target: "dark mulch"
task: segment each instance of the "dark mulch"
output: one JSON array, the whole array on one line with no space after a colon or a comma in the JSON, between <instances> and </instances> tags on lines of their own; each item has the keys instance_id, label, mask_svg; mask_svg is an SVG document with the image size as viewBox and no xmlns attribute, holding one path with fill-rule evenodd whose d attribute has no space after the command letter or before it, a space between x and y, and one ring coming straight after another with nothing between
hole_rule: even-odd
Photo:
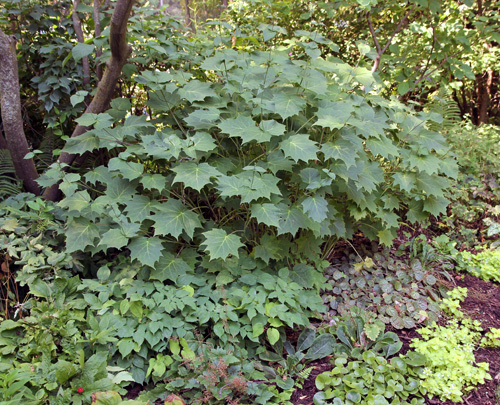
<instances>
[{"instance_id":1,"label":"dark mulch","mask_svg":"<svg viewBox=\"0 0 500 405\"><path fill-rule=\"evenodd\" d=\"M466 275L464 277L456 276L456 282L459 287L468 287L468 295L461 308L469 318L480 320L485 331L491 327L500 328L500 286L489 283L472 276ZM465 396L463 404L470 405L499 405L495 398L495 392L499 384L500 362L500 349L480 348L475 352L476 362L489 362L489 370L492 378ZM313 405L313 395L317 392L314 381L317 375L332 368L327 359L313 363L314 368L310 376L304 383L302 389L296 391L290 401L295 405ZM406 353L409 349L409 344L413 338L420 337L415 330L398 330L386 328L397 333L403 343L401 353ZM426 405L453 405L451 401L441 401L436 398L430 399L426 397Z\"/></svg>"}]
</instances>

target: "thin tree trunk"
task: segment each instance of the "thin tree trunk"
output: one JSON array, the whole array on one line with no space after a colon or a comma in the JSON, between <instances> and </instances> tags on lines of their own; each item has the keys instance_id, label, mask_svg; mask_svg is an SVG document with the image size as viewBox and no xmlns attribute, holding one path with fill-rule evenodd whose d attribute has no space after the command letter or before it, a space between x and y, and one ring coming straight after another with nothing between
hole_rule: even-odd
<instances>
[{"instance_id":1,"label":"thin tree trunk","mask_svg":"<svg viewBox=\"0 0 500 405\"><path fill-rule=\"evenodd\" d=\"M73 24L77 38L79 43L84 43L85 41L81 24L81 21L78 15L77 10L80 0L74 0L73 5L73 9L72 16ZM85 89L89 89L90 83L90 72L89 59L87 55L82 58L83 70L83 76L82 81Z\"/></svg>"},{"instance_id":2,"label":"thin tree trunk","mask_svg":"<svg viewBox=\"0 0 500 405\"><path fill-rule=\"evenodd\" d=\"M98 83L96 94L84 112L98 114L104 112L108 107L113 96L116 85L124 65L131 52L131 48L127 41L127 25L133 4L135 0L117 0L111 20L110 29L110 41L111 57L107 64L102 80ZM44 197L49 200L53 201L57 200L59 193L58 184L45 190ZM63 152L60 156L58 162L70 165L77 156ZM88 128L78 124L70 137L75 137L81 135L86 132Z\"/></svg>"},{"instance_id":3,"label":"thin tree trunk","mask_svg":"<svg viewBox=\"0 0 500 405\"><path fill-rule=\"evenodd\" d=\"M93 7L94 28L95 34L95 38L101 37L100 14L100 10L101 0L94 0ZM102 67L101 63L99 59L102 55L102 50L100 46L96 50L96 74L99 81L102 79Z\"/></svg>"},{"instance_id":4,"label":"thin tree trunk","mask_svg":"<svg viewBox=\"0 0 500 405\"><path fill-rule=\"evenodd\" d=\"M9 150L16 170L16 175L23 181L24 189L39 196L41 190L35 180L39 177L33 159L23 159L29 151L29 149L23 127L19 87L18 66L16 52L16 41L14 37L6 35L0 28L0 97L1 115L6 144Z\"/></svg>"},{"instance_id":5,"label":"thin tree trunk","mask_svg":"<svg viewBox=\"0 0 500 405\"><path fill-rule=\"evenodd\" d=\"M186 13L185 23L188 28L194 31L191 15L189 4L189 0L184 0L185 13Z\"/></svg>"}]
</instances>

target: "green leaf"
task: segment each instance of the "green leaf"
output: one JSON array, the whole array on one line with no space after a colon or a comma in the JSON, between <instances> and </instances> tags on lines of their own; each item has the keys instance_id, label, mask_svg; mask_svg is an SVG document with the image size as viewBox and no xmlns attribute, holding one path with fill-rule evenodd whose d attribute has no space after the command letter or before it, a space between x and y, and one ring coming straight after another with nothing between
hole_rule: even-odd
<instances>
[{"instance_id":1,"label":"green leaf","mask_svg":"<svg viewBox=\"0 0 500 405\"><path fill-rule=\"evenodd\" d=\"M68 223L68 228L66 232L66 249L67 253L75 252L79 250L83 251L87 246L94 246L94 241L99 235L98 229L96 225L92 223L88 220L83 218L77 218L72 221Z\"/></svg>"},{"instance_id":2,"label":"green leaf","mask_svg":"<svg viewBox=\"0 0 500 405\"><path fill-rule=\"evenodd\" d=\"M200 191L203 187L211 182L210 177L218 177L222 175L218 170L207 163L198 164L193 162L184 162L172 169L176 174L173 182L183 182L186 187L190 187L198 191Z\"/></svg>"},{"instance_id":3,"label":"green leaf","mask_svg":"<svg viewBox=\"0 0 500 405\"><path fill-rule=\"evenodd\" d=\"M316 114L318 119L314 125L320 126L325 128L329 128L330 130L342 128L346 123L351 115L354 111L353 104L342 101L334 102L326 101L320 101L320 106Z\"/></svg>"},{"instance_id":4,"label":"green leaf","mask_svg":"<svg viewBox=\"0 0 500 405\"><path fill-rule=\"evenodd\" d=\"M206 246L205 251L209 253L211 261L219 258L225 260L230 254L238 258L238 248L244 246L239 237L233 234L227 234L223 229L213 229L213 230L202 233L206 240L202 244Z\"/></svg>"},{"instance_id":5,"label":"green leaf","mask_svg":"<svg viewBox=\"0 0 500 405\"><path fill-rule=\"evenodd\" d=\"M126 161L119 158L112 158L109 162L108 167L110 171L116 171L120 173L122 177L129 180L133 180L137 178L141 177L144 171L144 167L141 163L131 162Z\"/></svg>"},{"instance_id":6,"label":"green leaf","mask_svg":"<svg viewBox=\"0 0 500 405\"><path fill-rule=\"evenodd\" d=\"M82 43L78 42L72 50L72 55L75 61L78 61L84 57L88 56L94 51L95 45Z\"/></svg>"},{"instance_id":7,"label":"green leaf","mask_svg":"<svg viewBox=\"0 0 500 405\"><path fill-rule=\"evenodd\" d=\"M309 360L315 360L326 357L332 354L334 350L335 344L336 343L334 338L330 333L326 333L321 335L314 340L311 346L304 357Z\"/></svg>"},{"instance_id":8,"label":"green leaf","mask_svg":"<svg viewBox=\"0 0 500 405\"><path fill-rule=\"evenodd\" d=\"M175 284L179 276L183 275L192 271L191 267L180 257L175 257L172 253L165 252L160 259L151 272L150 277L151 280L157 280L162 281L168 280L173 281Z\"/></svg>"},{"instance_id":9,"label":"green leaf","mask_svg":"<svg viewBox=\"0 0 500 405\"><path fill-rule=\"evenodd\" d=\"M207 97L211 97L217 95L215 91L211 88L211 84L206 82L202 82L198 80L191 80L182 88L178 90L179 94L190 102L199 101L203 101Z\"/></svg>"},{"instance_id":10,"label":"green leaf","mask_svg":"<svg viewBox=\"0 0 500 405\"><path fill-rule=\"evenodd\" d=\"M260 143L267 142L271 139L271 135L268 133L261 130L257 124L251 117L245 116L240 114L237 118L224 120L218 125L222 132L228 134L232 137L239 137L243 140L243 144L254 140Z\"/></svg>"},{"instance_id":11,"label":"green leaf","mask_svg":"<svg viewBox=\"0 0 500 405\"><path fill-rule=\"evenodd\" d=\"M76 193L71 196L64 199L58 204L60 207L67 208L69 212L80 212L84 209L88 207L91 201L90 196L86 190L76 192Z\"/></svg>"},{"instance_id":12,"label":"green leaf","mask_svg":"<svg viewBox=\"0 0 500 405\"><path fill-rule=\"evenodd\" d=\"M198 214L195 213L187 209L180 200L170 198L166 203L162 203L158 208L159 212L156 214L150 217L154 221L155 235L170 235L177 239L184 231L191 238L193 237L195 229L201 227L201 223Z\"/></svg>"},{"instance_id":13,"label":"green leaf","mask_svg":"<svg viewBox=\"0 0 500 405\"><path fill-rule=\"evenodd\" d=\"M264 203L266 204L252 204L251 209L251 216L257 219L258 222L270 226L274 226L278 227L279 223L280 216L281 210L274 204Z\"/></svg>"},{"instance_id":14,"label":"green leaf","mask_svg":"<svg viewBox=\"0 0 500 405\"><path fill-rule=\"evenodd\" d=\"M430 195L425 199L424 204L424 210L437 217L440 214L446 212L447 207L451 201L443 197Z\"/></svg>"},{"instance_id":15,"label":"green leaf","mask_svg":"<svg viewBox=\"0 0 500 405\"><path fill-rule=\"evenodd\" d=\"M59 384L63 384L76 374L77 374L78 370L76 366L74 364L67 361L62 360L58 360L55 366L56 371L55 375L57 380Z\"/></svg>"},{"instance_id":16,"label":"green leaf","mask_svg":"<svg viewBox=\"0 0 500 405\"><path fill-rule=\"evenodd\" d=\"M284 119L290 117L299 113L306 105L306 101L302 98L296 95L294 91L286 91L283 87L279 92L274 94L272 99L266 103L266 108L272 111L277 113Z\"/></svg>"},{"instance_id":17,"label":"green leaf","mask_svg":"<svg viewBox=\"0 0 500 405\"><path fill-rule=\"evenodd\" d=\"M404 95L405 94L409 91L410 87L408 81L403 81L398 85L397 90L400 95Z\"/></svg>"},{"instance_id":18,"label":"green leaf","mask_svg":"<svg viewBox=\"0 0 500 405\"><path fill-rule=\"evenodd\" d=\"M113 202L120 203L130 199L136 192L136 187L132 183L127 180L118 178L114 178L108 185L106 196L109 200Z\"/></svg>"},{"instance_id":19,"label":"green leaf","mask_svg":"<svg viewBox=\"0 0 500 405\"><path fill-rule=\"evenodd\" d=\"M381 243L386 246L391 246L393 241L396 237L395 231L392 229L384 229L386 230L379 231L377 234Z\"/></svg>"},{"instance_id":20,"label":"green leaf","mask_svg":"<svg viewBox=\"0 0 500 405\"><path fill-rule=\"evenodd\" d=\"M290 279L304 288L312 288L314 283L314 279L313 275L314 269L310 266L304 263L297 263L290 272Z\"/></svg>"},{"instance_id":21,"label":"green leaf","mask_svg":"<svg viewBox=\"0 0 500 405\"><path fill-rule=\"evenodd\" d=\"M413 173L402 173L398 172L393 174L394 181L394 185L395 185L399 186L402 191L406 191L407 193L411 193L411 190L416 187L416 175Z\"/></svg>"},{"instance_id":22,"label":"green leaf","mask_svg":"<svg viewBox=\"0 0 500 405\"><path fill-rule=\"evenodd\" d=\"M289 233L294 236L300 228L306 228L306 219L303 212L299 209L293 206L285 208L283 213L282 213L278 228L278 235Z\"/></svg>"},{"instance_id":23,"label":"green leaf","mask_svg":"<svg viewBox=\"0 0 500 405\"><path fill-rule=\"evenodd\" d=\"M310 328L306 328L299 336L297 342L297 352L301 352L310 348L316 336L316 334L315 330Z\"/></svg>"},{"instance_id":24,"label":"green leaf","mask_svg":"<svg viewBox=\"0 0 500 405\"><path fill-rule=\"evenodd\" d=\"M100 143L99 139L92 130L85 133L77 137L67 139L66 143L62 151L72 154L82 154L88 151L92 151L98 148Z\"/></svg>"},{"instance_id":25,"label":"green leaf","mask_svg":"<svg viewBox=\"0 0 500 405\"><path fill-rule=\"evenodd\" d=\"M266 333L267 335L268 340L271 345L273 345L279 340L280 336L280 334L278 330L274 328L270 327L271 328L268 328Z\"/></svg>"},{"instance_id":26,"label":"green leaf","mask_svg":"<svg viewBox=\"0 0 500 405\"><path fill-rule=\"evenodd\" d=\"M118 342L117 346L119 351L123 358L127 357L132 351L135 347L135 343L130 339L123 339Z\"/></svg>"},{"instance_id":27,"label":"green leaf","mask_svg":"<svg viewBox=\"0 0 500 405\"><path fill-rule=\"evenodd\" d=\"M151 237L138 237L131 242L128 247L131 253L131 258L139 260L142 264L154 267L155 263L158 261L162 254L163 249L161 240L159 238Z\"/></svg>"},{"instance_id":28,"label":"green leaf","mask_svg":"<svg viewBox=\"0 0 500 405\"><path fill-rule=\"evenodd\" d=\"M150 216L151 211L152 211L154 206L157 206L158 203L149 199L147 196L135 194L132 198L126 202L126 209L127 215L130 220L134 222L141 222L145 219Z\"/></svg>"},{"instance_id":29,"label":"green leaf","mask_svg":"<svg viewBox=\"0 0 500 405\"><path fill-rule=\"evenodd\" d=\"M215 121L219 118L220 114L220 110L211 106L210 108L196 110L188 115L185 121L188 125L196 129L210 129L215 127Z\"/></svg>"},{"instance_id":30,"label":"green leaf","mask_svg":"<svg viewBox=\"0 0 500 405\"><path fill-rule=\"evenodd\" d=\"M358 157L358 153L355 146L350 142L346 140L341 139L334 142L328 142L322 145L321 152L325 155L325 159L335 159L342 160L348 168L355 165L356 158Z\"/></svg>"},{"instance_id":31,"label":"green leaf","mask_svg":"<svg viewBox=\"0 0 500 405\"><path fill-rule=\"evenodd\" d=\"M323 221L328 218L328 203L324 197L320 195L315 195L306 198L302 203L304 213L308 214L310 218L317 222L321 223Z\"/></svg>"},{"instance_id":32,"label":"green leaf","mask_svg":"<svg viewBox=\"0 0 500 405\"><path fill-rule=\"evenodd\" d=\"M166 179L163 175L159 174L146 174L142 176L140 180L144 188L148 190L152 190L155 189L159 191L159 192L163 191L166 185Z\"/></svg>"},{"instance_id":33,"label":"green leaf","mask_svg":"<svg viewBox=\"0 0 500 405\"><path fill-rule=\"evenodd\" d=\"M99 246L104 246L106 249L111 248L121 249L123 247L127 245L129 239L124 235L122 230L116 228L109 230L103 234L99 243Z\"/></svg>"},{"instance_id":34,"label":"green leaf","mask_svg":"<svg viewBox=\"0 0 500 405\"><path fill-rule=\"evenodd\" d=\"M299 134L297 135L292 135L287 139L282 142L280 146L284 153L286 157L290 157L297 162L301 160L307 163L309 160L313 160L317 159L317 153L319 150L316 145L314 141L310 140L308 135L303 135Z\"/></svg>"}]
</instances>

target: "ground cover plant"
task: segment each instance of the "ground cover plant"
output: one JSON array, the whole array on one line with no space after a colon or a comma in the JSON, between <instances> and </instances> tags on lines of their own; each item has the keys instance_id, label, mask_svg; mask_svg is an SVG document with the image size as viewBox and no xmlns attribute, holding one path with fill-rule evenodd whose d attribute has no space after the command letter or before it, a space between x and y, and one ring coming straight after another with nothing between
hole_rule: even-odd
<instances>
[{"instance_id":1,"label":"ground cover plant","mask_svg":"<svg viewBox=\"0 0 500 405\"><path fill-rule=\"evenodd\" d=\"M433 398L458 401L488 378L487 368L471 351L498 347L498 331L463 317L460 306L463 290L453 289L459 269L498 282L498 129L493 124L476 128L473 123L496 119L495 86L478 78L493 78L496 65L469 55L469 64L454 57L458 48L472 53L471 39L495 50L494 12L487 3L475 16L473 6L377 3L323 4L255 1L220 5L223 19L201 26L187 15L188 27L143 2L125 1L9 2L0 11L0 82L2 120L0 166L0 399L1 403L148 404L157 401L168 404L300 404L298 393L309 388L309 404L349 404L424 403ZM478 102L470 123L461 112L477 95L465 96L469 87L477 88ZM429 51L427 64L414 70L416 48ZM405 333L415 330L421 334L409 350ZM11 110L14 95L19 95L25 114ZM320 18L338 16L336 29ZM364 40L355 44L349 36L355 32ZM439 71L452 72L433 82ZM406 30L424 35L408 38Z\"/></svg>"}]
</instances>

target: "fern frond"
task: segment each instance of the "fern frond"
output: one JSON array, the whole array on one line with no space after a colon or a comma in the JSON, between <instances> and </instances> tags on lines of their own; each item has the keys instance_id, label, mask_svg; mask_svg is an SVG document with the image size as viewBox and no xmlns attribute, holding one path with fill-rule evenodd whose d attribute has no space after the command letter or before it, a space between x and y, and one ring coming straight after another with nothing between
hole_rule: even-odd
<instances>
[{"instance_id":1,"label":"fern frond","mask_svg":"<svg viewBox=\"0 0 500 405\"><path fill-rule=\"evenodd\" d=\"M7 149L0 149L0 198L4 198L20 193L22 190L21 182L16 176L15 169L10 153Z\"/></svg>"},{"instance_id":2,"label":"fern frond","mask_svg":"<svg viewBox=\"0 0 500 405\"><path fill-rule=\"evenodd\" d=\"M462 120L461 113L458 105L445 90L440 90L438 94L433 97L432 101L426 105L425 110L428 112L432 112L440 114L444 120L440 123L432 122L429 126L430 130L442 133L448 133Z\"/></svg>"}]
</instances>

